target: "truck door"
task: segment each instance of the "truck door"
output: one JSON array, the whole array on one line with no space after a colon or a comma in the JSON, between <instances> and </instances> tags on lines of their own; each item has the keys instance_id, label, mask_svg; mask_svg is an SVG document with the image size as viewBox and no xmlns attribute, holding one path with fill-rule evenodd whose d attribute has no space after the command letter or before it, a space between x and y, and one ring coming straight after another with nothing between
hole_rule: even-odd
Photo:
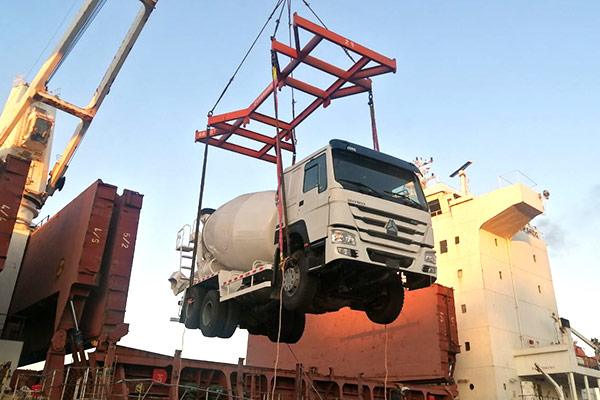
<instances>
[{"instance_id":1,"label":"truck door","mask_svg":"<svg viewBox=\"0 0 600 400\"><path fill-rule=\"evenodd\" d=\"M328 212L328 203L326 154L324 153L306 163L304 167L304 175L302 192L298 199L298 217L305 221L310 242L314 242L327 236L327 230L329 217Z\"/></svg>"}]
</instances>

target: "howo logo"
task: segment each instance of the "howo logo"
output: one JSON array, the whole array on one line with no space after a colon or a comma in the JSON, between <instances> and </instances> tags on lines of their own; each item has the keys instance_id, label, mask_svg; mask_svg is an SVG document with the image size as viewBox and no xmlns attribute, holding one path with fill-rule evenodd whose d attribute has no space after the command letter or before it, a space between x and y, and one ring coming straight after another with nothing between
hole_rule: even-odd
<instances>
[{"instance_id":1,"label":"howo logo","mask_svg":"<svg viewBox=\"0 0 600 400\"><path fill-rule=\"evenodd\" d=\"M388 235L397 236L398 232L398 228L394 220L391 219L386 223L385 228Z\"/></svg>"}]
</instances>

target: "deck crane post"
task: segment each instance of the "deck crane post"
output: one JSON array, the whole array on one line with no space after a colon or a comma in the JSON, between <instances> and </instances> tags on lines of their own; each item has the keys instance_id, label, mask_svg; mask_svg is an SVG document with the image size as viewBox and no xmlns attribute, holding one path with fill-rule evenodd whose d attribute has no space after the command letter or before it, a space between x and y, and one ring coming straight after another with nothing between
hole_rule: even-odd
<instances>
[{"instance_id":1,"label":"deck crane post","mask_svg":"<svg viewBox=\"0 0 600 400\"><path fill-rule=\"evenodd\" d=\"M75 19L62 38L54 51L45 62L30 83L18 80L11 91L0 117L0 159L4 160L11 155L31 162L27 180L7 254L5 268L0 273L0 333L4 328L5 322L28 238L32 228L32 221L38 214L46 199L63 186L65 173L71 160L114 81L153 10L158 0L139 0L142 5L123 41L90 100L86 106L79 106L62 99L49 91L48 84L106 1L104 0L85 0ZM54 133L56 109L81 119L61 156L50 171L50 157Z\"/></svg>"}]
</instances>

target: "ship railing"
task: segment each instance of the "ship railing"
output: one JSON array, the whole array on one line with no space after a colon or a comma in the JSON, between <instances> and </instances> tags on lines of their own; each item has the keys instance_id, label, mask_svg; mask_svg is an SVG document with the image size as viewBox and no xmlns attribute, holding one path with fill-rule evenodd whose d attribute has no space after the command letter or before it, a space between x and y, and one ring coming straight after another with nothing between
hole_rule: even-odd
<instances>
[{"instance_id":1,"label":"ship railing","mask_svg":"<svg viewBox=\"0 0 600 400\"><path fill-rule=\"evenodd\" d=\"M65 400L107 400L112 391L113 373L112 369L101 367L78 367L70 366L66 369L63 382L59 383L58 375L56 375L64 372L55 370L49 373L18 375L15 381L13 391L7 396L2 397L2 399L19 400L37 399L38 400L56 399Z\"/></svg>"}]
</instances>

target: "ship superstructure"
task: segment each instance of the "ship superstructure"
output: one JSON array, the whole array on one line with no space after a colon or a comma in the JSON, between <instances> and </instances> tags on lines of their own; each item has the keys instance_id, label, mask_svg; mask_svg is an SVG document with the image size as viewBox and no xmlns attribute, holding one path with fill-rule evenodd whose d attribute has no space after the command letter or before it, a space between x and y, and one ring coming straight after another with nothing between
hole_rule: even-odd
<instances>
[{"instance_id":1,"label":"ship superstructure","mask_svg":"<svg viewBox=\"0 0 600 400\"><path fill-rule=\"evenodd\" d=\"M600 385L597 359L577 356L568 321L559 317L546 244L538 231L529 224L532 219L544 212L543 196L524 184L515 184L500 188L480 196L470 194L464 169L461 175L462 189L458 191L442 183L435 183L425 190L433 219L438 265L438 283L454 288L458 331L462 351L457 356L455 376L461 399L549 399L562 398L552 379L570 399L598 399L600 395L596 387ZM549 375L550 379L544 377L540 370Z\"/></svg>"}]
</instances>

